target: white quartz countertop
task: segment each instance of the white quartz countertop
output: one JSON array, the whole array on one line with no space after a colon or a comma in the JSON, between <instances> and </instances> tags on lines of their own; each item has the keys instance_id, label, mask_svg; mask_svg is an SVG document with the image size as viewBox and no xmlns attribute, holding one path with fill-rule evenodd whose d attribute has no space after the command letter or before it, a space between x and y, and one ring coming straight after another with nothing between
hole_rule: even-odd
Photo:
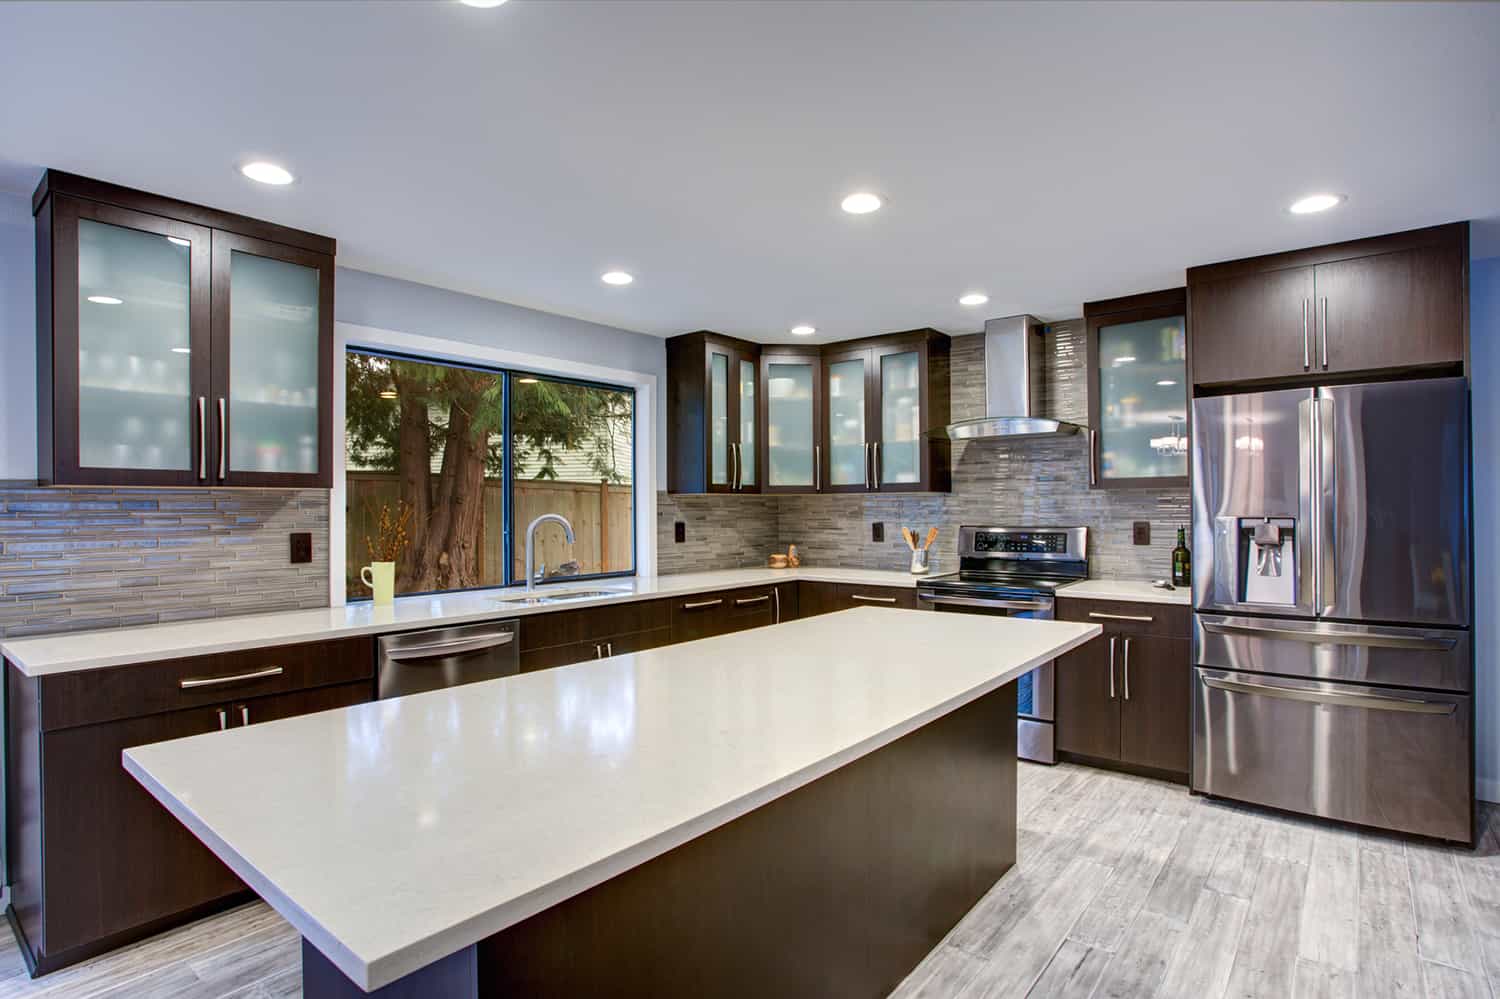
<instances>
[{"instance_id":1,"label":"white quartz countertop","mask_svg":"<svg viewBox=\"0 0 1500 999\"><path fill-rule=\"evenodd\" d=\"M805 567L785 570L751 568L639 577L568 581L537 586L538 594L571 590L608 590L611 596L530 607L507 606L498 602L523 595L523 588L492 589L399 598L391 605L378 607L366 601L337 607L220 618L12 640L0 644L0 652L28 677L271 646L511 618L630 601L797 580L869 585L914 587L917 577L899 571Z\"/></svg>"},{"instance_id":2,"label":"white quartz countertop","mask_svg":"<svg viewBox=\"0 0 1500 999\"><path fill-rule=\"evenodd\" d=\"M1090 579L1060 587L1056 592L1059 597L1072 598L1168 604L1191 606L1191 590L1187 587L1178 587L1169 591L1154 587L1150 582L1097 579Z\"/></svg>"},{"instance_id":3,"label":"white quartz countertop","mask_svg":"<svg viewBox=\"0 0 1500 999\"><path fill-rule=\"evenodd\" d=\"M352 980L366 990L376 989L660 854L879 748L1100 633L1097 625L984 616L947 615L883 608L863 608L637 653L129 749L123 764L161 802Z\"/></svg>"}]
</instances>

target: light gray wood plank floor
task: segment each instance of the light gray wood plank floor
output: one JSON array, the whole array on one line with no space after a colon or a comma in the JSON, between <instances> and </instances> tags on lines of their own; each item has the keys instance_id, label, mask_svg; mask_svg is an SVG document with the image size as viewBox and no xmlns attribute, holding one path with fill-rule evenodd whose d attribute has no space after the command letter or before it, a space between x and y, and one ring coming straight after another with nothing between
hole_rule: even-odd
<instances>
[{"instance_id":1,"label":"light gray wood plank floor","mask_svg":"<svg viewBox=\"0 0 1500 999\"><path fill-rule=\"evenodd\" d=\"M1078 767L1020 765L1018 862L894 993L895 999L1023 997L1295 997L1463 996L1495 999L1500 977L1500 809L1483 805L1484 835L1477 851L1346 829L1195 797L1173 785ZM300 996L300 948L297 932L258 902L209 918L37 980L29 980L10 934L0 934L0 999L285 999Z\"/></svg>"}]
</instances>

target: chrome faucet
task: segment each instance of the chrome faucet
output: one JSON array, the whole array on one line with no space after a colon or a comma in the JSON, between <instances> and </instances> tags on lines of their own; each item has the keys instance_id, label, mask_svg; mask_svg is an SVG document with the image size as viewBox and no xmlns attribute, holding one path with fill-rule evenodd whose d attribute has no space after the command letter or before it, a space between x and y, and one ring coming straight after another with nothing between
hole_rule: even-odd
<instances>
[{"instance_id":1,"label":"chrome faucet","mask_svg":"<svg viewBox=\"0 0 1500 999\"><path fill-rule=\"evenodd\" d=\"M537 527L546 522L557 522L563 527L568 544L575 544L575 535L571 523L563 516L553 513L548 513L540 516L531 522L526 531L525 544L525 558L526 590L531 591L534 587L534 537ZM542 568L545 572L545 563Z\"/></svg>"}]
</instances>

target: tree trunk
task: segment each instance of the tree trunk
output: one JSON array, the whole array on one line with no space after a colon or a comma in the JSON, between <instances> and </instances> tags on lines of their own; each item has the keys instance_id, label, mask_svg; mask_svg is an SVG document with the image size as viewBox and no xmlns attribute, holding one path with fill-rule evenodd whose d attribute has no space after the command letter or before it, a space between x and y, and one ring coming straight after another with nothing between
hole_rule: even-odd
<instances>
[{"instance_id":1,"label":"tree trunk","mask_svg":"<svg viewBox=\"0 0 1500 999\"><path fill-rule=\"evenodd\" d=\"M431 439L426 395L418 384L410 381L402 382L401 363L392 364L392 375L399 397L399 418L397 467L399 479L399 502L411 512L408 530L408 545L397 564L396 590L402 593L432 588L421 584L427 579L420 556L428 544L428 531L432 510L430 472Z\"/></svg>"}]
</instances>

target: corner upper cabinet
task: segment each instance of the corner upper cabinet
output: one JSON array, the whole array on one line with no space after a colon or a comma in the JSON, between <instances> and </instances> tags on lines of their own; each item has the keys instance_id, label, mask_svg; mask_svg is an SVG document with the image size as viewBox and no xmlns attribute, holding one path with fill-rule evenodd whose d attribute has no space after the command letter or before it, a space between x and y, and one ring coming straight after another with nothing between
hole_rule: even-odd
<instances>
[{"instance_id":1,"label":"corner upper cabinet","mask_svg":"<svg viewBox=\"0 0 1500 999\"><path fill-rule=\"evenodd\" d=\"M759 369L760 347L754 343L701 331L667 339L668 489L675 493L760 492L762 469L758 416L760 395Z\"/></svg>"},{"instance_id":2,"label":"corner upper cabinet","mask_svg":"<svg viewBox=\"0 0 1500 999\"><path fill-rule=\"evenodd\" d=\"M1466 367L1468 336L1468 223L1456 223L1349 242L1191 268L1187 272L1193 385L1214 388L1245 385L1312 384L1329 376L1462 373Z\"/></svg>"},{"instance_id":3,"label":"corner upper cabinet","mask_svg":"<svg viewBox=\"0 0 1500 999\"><path fill-rule=\"evenodd\" d=\"M932 330L914 331L834 344L823 349L826 448L821 455L821 478L826 492L876 492L946 491L951 488L950 453L947 440L930 432L949 423L949 337Z\"/></svg>"},{"instance_id":4,"label":"corner upper cabinet","mask_svg":"<svg viewBox=\"0 0 1500 999\"><path fill-rule=\"evenodd\" d=\"M330 487L331 483L334 240L63 173L48 171L35 195L38 300L38 448L40 481L58 485Z\"/></svg>"},{"instance_id":5,"label":"corner upper cabinet","mask_svg":"<svg viewBox=\"0 0 1500 999\"><path fill-rule=\"evenodd\" d=\"M1178 288L1115 299L1085 303L1084 314L1087 334L1090 455L1090 484L1095 488L1187 486L1188 469L1186 323L1186 289Z\"/></svg>"}]
</instances>

